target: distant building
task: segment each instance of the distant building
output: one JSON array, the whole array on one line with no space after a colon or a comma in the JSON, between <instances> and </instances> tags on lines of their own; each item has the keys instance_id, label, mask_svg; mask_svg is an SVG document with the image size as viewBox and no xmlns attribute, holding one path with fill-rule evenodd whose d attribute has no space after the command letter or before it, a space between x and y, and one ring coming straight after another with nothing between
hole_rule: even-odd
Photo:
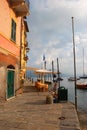
<instances>
[{"instance_id":1,"label":"distant building","mask_svg":"<svg viewBox=\"0 0 87 130\"><path fill-rule=\"evenodd\" d=\"M29 11L29 0L1 0L0 3L0 98L6 99L6 100L14 96L15 96L15 92L20 88L21 72L22 69L26 68L26 62L27 60L24 60L25 62L21 61L22 60L26 57L26 50L28 50L21 44L25 44L24 45L27 43L26 38L26 32L28 31L27 22L26 20L25 22L25 17L30 14ZM23 54L23 49L25 48L25 52ZM24 36L25 34L25 38ZM26 58L28 59L28 57Z\"/></svg>"}]
</instances>

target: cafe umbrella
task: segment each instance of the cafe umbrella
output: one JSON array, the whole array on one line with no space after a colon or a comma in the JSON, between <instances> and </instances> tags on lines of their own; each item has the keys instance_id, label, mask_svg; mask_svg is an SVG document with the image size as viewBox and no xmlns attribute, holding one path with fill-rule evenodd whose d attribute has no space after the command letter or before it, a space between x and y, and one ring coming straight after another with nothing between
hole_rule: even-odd
<instances>
[{"instance_id":1,"label":"cafe umbrella","mask_svg":"<svg viewBox=\"0 0 87 130\"><path fill-rule=\"evenodd\" d=\"M39 70L35 70L35 74L37 74L41 76L43 82L44 84L44 76L48 74L52 74L52 71L50 71L46 69L37 69Z\"/></svg>"}]
</instances>

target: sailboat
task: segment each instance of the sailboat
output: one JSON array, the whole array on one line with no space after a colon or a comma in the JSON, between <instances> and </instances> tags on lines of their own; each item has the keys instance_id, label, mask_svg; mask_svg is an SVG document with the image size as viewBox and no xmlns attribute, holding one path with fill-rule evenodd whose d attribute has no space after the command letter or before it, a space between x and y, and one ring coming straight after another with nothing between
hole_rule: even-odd
<instances>
[{"instance_id":1,"label":"sailboat","mask_svg":"<svg viewBox=\"0 0 87 130\"><path fill-rule=\"evenodd\" d=\"M84 76L80 76L81 79L87 79L87 75L82 75Z\"/></svg>"},{"instance_id":2,"label":"sailboat","mask_svg":"<svg viewBox=\"0 0 87 130\"><path fill-rule=\"evenodd\" d=\"M81 83L77 83L76 85L78 89L87 89L87 82L83 82ZM87 77L85 74L84 69L84 48L83 51L83 76L80 76L81 79L86 79Z\"/></svg>"},{"instance_id":3,"label":"sailboat","mask_svg":"<svg viewBox=\"0 0 87 130\"><path fill-rule=\"evenodd\" d=\"M85 75L84 66L84 47L83 50L83 75L79 77L82 79L86 79L87 77L87 75Z\"/></svg>"}]
</instances>

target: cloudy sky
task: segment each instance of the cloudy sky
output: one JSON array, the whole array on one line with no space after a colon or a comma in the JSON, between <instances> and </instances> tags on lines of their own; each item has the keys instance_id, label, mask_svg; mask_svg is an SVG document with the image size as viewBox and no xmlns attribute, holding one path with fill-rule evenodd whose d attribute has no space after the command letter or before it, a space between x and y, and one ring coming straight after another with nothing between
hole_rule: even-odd
<instances>
[{"instance_id":1,"label":"cloudy sky","mask_svg":"<svg viewBox=\"0 0 87 130\"><path fill-rule=\"evenodd\" d=\"M45 55L45 59L47 64L47 69L51 69L52 67L52 59L54 62L55 70L57 67L57 57L59 60L59 67L61 72L64 73L73 75L73 51L72 32L72 21L71 17L74 17L74 25L75 29L74 30L75 36L76 56L76 64L77 70L76 68L77 74L83 74L83 49L84 51L84 69L86 74L87 72L87 25L87 0L30 0L30 15L28 18L29 33L28 34L28 41L30 49L30 52L28 53L29 59L27 66L31 67L35 67L42 68L43 66L43 55Z\"/></svg>"}]
</instances>

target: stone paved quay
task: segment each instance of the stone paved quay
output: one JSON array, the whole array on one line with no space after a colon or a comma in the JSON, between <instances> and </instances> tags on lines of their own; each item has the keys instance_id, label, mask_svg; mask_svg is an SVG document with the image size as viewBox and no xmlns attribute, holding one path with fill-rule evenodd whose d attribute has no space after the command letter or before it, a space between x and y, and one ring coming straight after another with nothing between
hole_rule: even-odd
<instances>
[{"instance_id":1,"label":"stone paved quay","mask_svg":"<svg viewBox=\"0 0 87 130\"><path fill-rule=\"evenodd\" d=\"M26 88L24 92L25 93L20 94L14 98L5 102L2 103L1 101L0 106L0 130L80 130L79 122L78 119L77 114L76 112L73 104L68 102L64 103L58 103L50 104L46 104L46 94L47 96L48 92L40 92L33 90L35 91L31 91L34 86L31 87L27 86L29 87L24 87Z\"/></svg>"}]
</instances>

